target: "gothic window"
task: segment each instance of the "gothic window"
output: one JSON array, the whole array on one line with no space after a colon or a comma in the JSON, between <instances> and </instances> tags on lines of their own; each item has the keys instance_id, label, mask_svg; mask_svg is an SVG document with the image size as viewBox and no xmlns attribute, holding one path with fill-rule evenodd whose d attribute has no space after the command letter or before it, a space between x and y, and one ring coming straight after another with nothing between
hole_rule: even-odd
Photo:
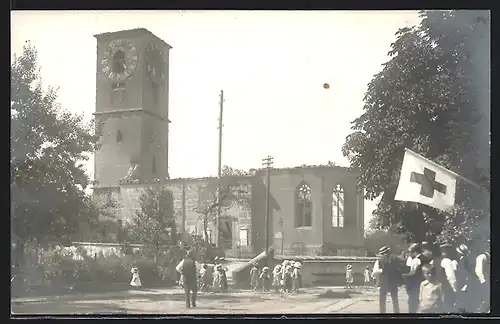
<instances>
[{"instance_id":1,"label":"gothic window","mask_svg":"<svg viewBox=\"0 0 500 324\"><path fill-rule=\"evenodd\" d=\"M123 136L120 130L118 130L116 134L116 141L117 143L121 143L123 140Z\"/></svg>"},{"instance_id":2,"label":"gothic window","mask_svg":"<svg viewBox=\"0 0 500 324\"><path fill-rule=\"evenodd\" d=\"M152 159L152 174L155 175L156 175L156 159L154 156Z\"/></svg>"},{"instance_id":3,"label":"gothic window","mask_svg":"<svg viewBox=\"0 0 500 324\"><path fill-rule=\"evenodd\" d=\"M344 191L341 185L339 184L334 188L332 196L332 226L335 227L344 227Z\"/></svg>"},{"instance_id":4,"label":"gothic window","mask_svg":"<svg viewBox=\"0 0 500 324\"><path fill-rule=\"evenodd\" d=\"M309 185L303 182L298 188L296 195L296 227L305 227L312 226L312 208L311 193L311 189Z\"/></svg>"}]
</instances>

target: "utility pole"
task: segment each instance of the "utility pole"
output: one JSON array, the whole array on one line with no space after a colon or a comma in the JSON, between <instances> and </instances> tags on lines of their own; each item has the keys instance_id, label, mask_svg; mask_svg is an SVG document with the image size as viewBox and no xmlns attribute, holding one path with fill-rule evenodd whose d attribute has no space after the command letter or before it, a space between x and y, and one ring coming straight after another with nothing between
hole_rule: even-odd
<instances>
[{"instance_id":1,"label":"utility pole","mask_svg":"<svg viewBox=\"0 0 500 324\"><path fill-rule=\"evenodd\" d=\"M272 158L269 154L266 158L262 159L262 165L266 167L266 186L267 186L266 190L265 213L265 245L266 245L265 249L266 253L265 263L266 267L268 263L269 241L269 222L270 200L270 169L273 163L273 156Z\"/></svg>"},{"instance_id":2,"label":"utility pole","mask_svg":"<svg viewBox=\"0 0 500 324\"><path fill-rule=\"evenodd\" d=\"M218 125L219 132L219 138L218 161L218 198L217 196L218 203L216 221L215 241L217 247L220 247L220 225L221 207L222 185L222 139L223 131L222 133L223 123L223 102L224 104L223 90L221 90L220 95L220 103L219 126Z\"/></svg>"}]
</instances>

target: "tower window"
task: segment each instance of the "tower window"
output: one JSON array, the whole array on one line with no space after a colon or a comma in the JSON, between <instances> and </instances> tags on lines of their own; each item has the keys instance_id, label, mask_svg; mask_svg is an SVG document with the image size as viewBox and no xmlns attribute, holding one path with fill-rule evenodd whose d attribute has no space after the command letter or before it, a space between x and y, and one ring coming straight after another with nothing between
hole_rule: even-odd
<instances>
[{"instance_id":1,"label":"tower window","mask_svg":"<svg viewBox=\"0 0 500 324\"><path fill-rule=\"evenodd\" d=\"M344 227L344 191L341 185L339 184L334 188L332 196L332 226L335 227Z\"/></svg>"},{"instance_id":2,"label":"tower window","mask_svg":"<svg viewBox=\"0 0 500 324\"><path fill-rule=\"evenodd\" d=\"M120 130L118 130L116 134L116 141L117 143L121 143L123 140L123 136Z\"/></svg>"},{"instance_id":3,"label":"tower window","mask_svg":"<svg viewBox=\"0 0 500 324\"><path fill-rule=\"evenodd\" d=\"M156 175L156 159L157 158L153 157L152 162L152 174L155 175Z\"/></svg>"},{"instance_id":4,"label":"tower window","mask_svg":"<svg viewBox=\"0 0 500 324\"><path fill-rule=\"evenodd\" d=\"M305 183L300 184L296 193L296 215L295 219L296 227L307 227L312 226L312 208L311 189L309 185Z\"/></svg>"}]
</instances>

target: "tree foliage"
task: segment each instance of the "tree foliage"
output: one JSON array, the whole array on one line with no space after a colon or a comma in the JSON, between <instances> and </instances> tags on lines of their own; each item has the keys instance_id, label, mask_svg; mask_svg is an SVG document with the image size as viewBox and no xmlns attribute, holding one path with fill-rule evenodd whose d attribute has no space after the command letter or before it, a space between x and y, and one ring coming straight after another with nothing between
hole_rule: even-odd
<instances>
[{"instance_id":1,"label":"tree foliage","mask_svg":"<svg viewBox=\"0 0 500 324\"><path fill-rule=\"evenodd\" d=\"M202 190L202 195L199 199L198 205L194 210L200 214L200 217L203 221L204 237L208 239L208 226L210 222L216 225L216 217L219 207L222 209L227 209L235 203L241 206L250 206L250 200L249 193L245 185L239 184L236 178L249 175L251 173L241 170L232 168L228 166L223 166L221 173L222 177L221 181L207 184Z\"/></svg>"},{"instance_id":2,"label":"tree foliage","mask_svg":"<svg viewBox=\"0 0 500 324\"><path fill-rule=\"evenodd\" d=\"M371 199L383 195L374 213L376 227L406 234L411 240L421 240L433 237L442 231L450 237L439 237L443 240L464 240L458 236L474 234L454 231L450 226L459 220L427 206L394 201L405 148L410 149L445 167L489 188L489 103L488 99L489 93L489 16L487 11L424 11L420 13L422 20L418 26L400 29L389 53L390 59L368 85L364 100L364 113L352 123L353 133L348 136L343 147L343 153L349 160L352 167L360 171L359 184L366 191L366 198ZM459 182L456 198L461 213L483 215L489 207L488 195L470 186Z\"/></svg>"},{"instance_id":3,"label":"tree foliage","mask_svg":"<svg viewBox=\"0 0 500 324\"><path fill-rule=\"evenodd\" d=\"M364 246L367 252L368 256L375 256L378 252L381 247L386 246L390 247L394 253L398 253L399 251L406 250L405 237L402 235L392 233L386 230L375 230L365 235Z\"/></svg>"},{"instance_id":4,"label":"tree foliage","mask_svg":"<svg viewBox=\"0 0 500 324\"><path fill-rule=\"evenodd\" d=\"M93 124L84 122L83 115L75 115L64 109L57 102L57 90L50 87L45 91L42 85L40 71L37 65L37 50L28 42L24 47L21 55L15 55L11 64L11 152L10 160L11 176L11 220L12 232L21 247L25 244L39 245L68 243L78 238L80 226L96 220L100 210L83 190L91 183L82 162L88 159L88 154L94 151L96 140Z\"/></svg>"},{"instance_id":5,"label":"tree foliage","mask_svg":"<svg viewBox=\"0 0 500 324\"><path fill-rule=\"evenodd\" d=\"M144 192L140 197L140 209L131 217L130 224L131 231L137 242L143 244L154 252L156 258L162 252L167 251L170 245L174 245L176 241L176 227L173 204L173 196L171 192L164 188L159 187L155 189L146 188Z\"/></svg>"}]
</instances>

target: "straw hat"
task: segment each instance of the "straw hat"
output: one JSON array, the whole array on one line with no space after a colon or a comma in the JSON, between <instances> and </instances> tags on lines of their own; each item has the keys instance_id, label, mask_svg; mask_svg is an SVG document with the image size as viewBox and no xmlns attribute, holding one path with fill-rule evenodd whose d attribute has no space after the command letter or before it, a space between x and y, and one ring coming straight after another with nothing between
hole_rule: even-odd
<instances>
[{"instance_id":1,"label":"straw hat","mask_svg":"<svg viewBox=\"0 0 500 324\"><path fill-rule=\"evenodd\" d=\"M295 262L294 265L294 267L300 269L301 267L301 263L299 262Z\"/></svg>"},{"instance_id":2,"label":"straw hat","mask_svg":"<svg viewBox=\"0 0 500 324\"><path fill-rule=\"evenodd\" d=\"M390 248L386 246L384 246L380 248L378 254L381 255L387 254L390 250Z\"/></svg>"},{"instance_id":3,"label":"straw hat","mask_svg":"<svg viewBox=\"0 0 500 324\"><path fill-rule=\"evenodd\" d=\"M346 268L347 270L351 270L352 269L352 265L348 264Z\"/></svg>"},{"instance_id":4,"label":"straw hat","mask_svg":"<svg viewBox=\"0 0 500 324\"><path fill-rule=\"evenodd\" d=\"M412 243L411 245L410 243L409 250L411 252L412 252L416 251L420 249L420 244L416 243Z\"/></svg>"},{"instance_id":5,"label":"straw hat","mask_svg":"<svg viewBox=\"0 0 500 324\"><path fill-rule=\"evenodd\" d=\"M440 248L444 249L448 248L452 248L452 244L448 243L444 243L440 245Z\"/></svg>"},{"instance_id":6,"label":"straw hat","mask_svg":"<svg viewBox=\"0 0 500 324\"><path fill-rule=\"evenodd\" d=\"M463 255L467 255L469 252L469 250L467 246L468 245L462 244L460 246L456 248L456 250L459 254Z\"/></svg>"},{"instance_id":7,"label":"straw hat","mask_svg":"<svg viewBox=\"0 0 500 324\"><path fill-rule=\"evenodd\" d=\"M280 270L281 269L281 265L279 264L277 264L274 269L276 270Z\"/></svg>"},{"instance_id":8,"label":"straw hat","mask_svg":"<svg viewBox=\"0 0 500 324\"><path fill-rule=\"evenodd\" d=\"M270 269L266 266L264 267L263 267L262 271L265 272L266 272Z\"/></svg>"}]
</instances>

